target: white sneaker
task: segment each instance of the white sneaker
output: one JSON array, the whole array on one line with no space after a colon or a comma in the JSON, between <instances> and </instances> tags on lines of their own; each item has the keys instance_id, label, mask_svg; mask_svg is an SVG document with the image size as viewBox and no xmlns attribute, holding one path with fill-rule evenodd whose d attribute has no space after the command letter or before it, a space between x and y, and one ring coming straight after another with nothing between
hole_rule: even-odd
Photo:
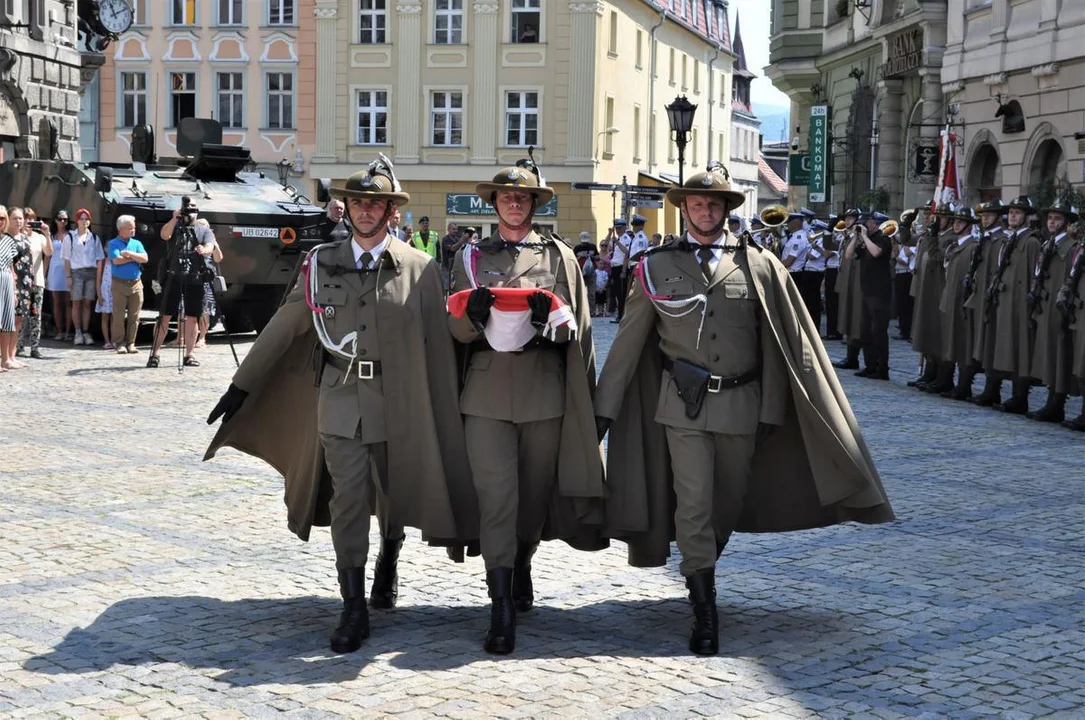
<instances>
[{"instance_id":1,"label":"white sneaker","mask_svg":"<svg viewBox=\"0 0 1085 720\"><path fill-rule=\"evenodd\" d=\"M81 329L76 329L75 332L73 344L77 346L83 344L83 335Z\"/></svg>"},{"instance_id":2,"label":"white sneaker","mask_svg":"<svg viewBox=\"0 0 1085 720\"><path fill-rule=\"evenodd\" d=\"M95 344L93 336L89 333L84 333L83 338L83 345L90 346Z\"/></svg>"}]
</instances>

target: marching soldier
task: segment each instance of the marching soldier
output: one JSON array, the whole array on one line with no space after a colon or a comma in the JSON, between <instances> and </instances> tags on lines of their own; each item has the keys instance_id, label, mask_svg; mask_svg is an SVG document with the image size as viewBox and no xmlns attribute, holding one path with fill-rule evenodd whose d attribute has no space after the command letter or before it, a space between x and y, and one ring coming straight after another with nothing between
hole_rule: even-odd
<instances>
[{"instance_id":1,"label":"marching soldier","mask_svg":"<svg viewBox=\"0 0 1085 720\"><path fill-rule=\"evenodd\" d=\"M400 190L391 167L383 158L330 192L345 199L350 239L314 247L296 287L254 344L207 421L224 420L205 456L205 461L226 445L263 459L285 476L289 529L306 541L313 525L330 525L344 607L337 627L330 637L331 650L340 653L354 652L369 634L364 571L369 552L370 515L377 509L381 515L382 543L373 585L374 606L391 607L396 597L396 561L404 525L419 528L430 542L459 546L477 536L477 507L471 483L457 398L455 355L444 319L444 292L437 264L427 255L391 238L387 222L396 208L409 202L409 195Z\"/></svg>"},{"instance_id":2,"label":"marching soldier","mask_svg":"<svg viewBox=\"0 0 1085 720\"><path fill-rule=\"evenodd\" d=\"M850 258L842 251L841 263L835 289L838 294L840 311L837 329L847 340L847 354L844 360L833 363L836 368L858 370L862 331L862 295L860 285L859 262ZM857 209L848 209L843 216L845 223L843 250L858 232L857 223L863 212Z\"/></svg>"},{"instance_id":3,"label":"marching soldier","mask_svg":"<svg viewBox=\"0 0 1085 720\"><path fill-rule=\"evenodd\" d=\"M667 193L668 201L681 209L689 234L676 243L650 251L638 267L626 312L600 378L595 405L600 439L612 427L608 460L608 535L629 542L629 563L635 566L661 566L667 559L671 539L676 539L694 616L689 649L704 656L718 653L715 565L733 531L778 531L853 520L887 522L893 515L845 397L796 288L782 264L772 254L725 231L729 210L742 204L744 195L732 190L726 170L716 163Z\"/></svg>"},{"instance_id":4,"label":"marching soldier","mask_svg":"<svg viewBox=\"0 0 1085 720\"><path fill-rule=\"evenodd\" d=\"M1073 333L1067 331L1073 319L1074 309L1070 300L1077 295L1077 276L1072 276L1081 245L1073 240L1067 232L1069 224L1077 221L1077 214L1066 204L1059 202L1043 210L1048 236L1034 262L1032 283L1029 291L1027 304L1036 332L1030 373L1047 387L1048 394L1045 406L1027 415L1031 418L1046 422L1060 422L1064 421L1066 397L1074 391L1073 368ZM1085 334L1085 327L1079 322L1077 335Z\"/></svg>"},{"instance_id":5,"label":"marching soldier","mask_svg":"<svg viewBox=\"0 0 1085 720\"><path fill-rule=\"evenodd\" d=\"M1060 291L1058 301L1060 312L1064 316L1066 325L1072 327L1071 339L1073 344L1071 373L1077 383L1077 393L1085 396L1085 308L1085 304L1082 300L1085 294L1085 251L1085 242L1076 237L1077 244L1072 253L1067 279ZM1077 418L1063 422L1063 426L1078 431L1085 432L1085 405ZM1064 214L1069 222L1077 220L1077 213L1063 204Z\"/></svg>"},{"instance_id":6,"label":"marching soldier","mask_svg":"<svg viewBox=\"0 0 1085 720\"><path fill-rule=\"evenodd\" d=\"M996 271L1001 249L1006 238L1003 226L1003 219L1009 209L999 198L983 204L978 208L980 229L979 246L965 281L968 286L966 304L972 314L972 346L976 365L983 370L985 377L985 387L980 395L972 398L971 402L982 407L1000 406L1002 377L994 368L994 347L998 329L996 316L987 315L987 289Z\"/></svg>"},{"instance_id":7,"label":"marching soldier","mask_svg":"<svg viewBox=\"0 0 1085 720\"><path fill-rule=\"evenodd\" d=\"M476 245L465 247L456 257L453 274L452 295L449 301L449 327L468 355L460 406L464 419L468 455L478 496L481 549L492 606L490 627L483 646L488 653L507 654L515 649L516 611L525 612L533 607L531 560L541 539L562 538L572 543L590 535L592 516L600 529L604 485L591 403L596 378L589 304L583 277L573 251L560 241L544 240L530 230L532 214L553 197L532 161L523 160L475 187L480 198L493 205L499 219L498 233ZM554 317L565 317L566 323L554 326ZM462 313L453 303L464 301Z\"/></svg>"},{"instance_id":8,"label":"marching soldier","mask_svg":"<svg viewBox=\"0 0 1085 720\"><path fill-rule=\"evenodd\" d=\"M969 275L975 258L980 250L979 237L971 231L976 221L974 210L968 206L961 206L954 212L952 230L957 239L947 245L944 251L945 281L940 305L941 317L942 361L957 365L958 381L954 389L940 393L944 396L957 400L966 400L972 397L972 382L978 369L973 356L974 330L973 326L974 312L965 305L967 295L965 282Z\"/></svg>"},{"instance_id":9,"label":"marching soldier","mask_svg":"<svg viewBox=\"0 0 1085 720\"><path fill-rule=\"evenodd\" d=\"M985 314L978 322L987 322L995 328L994 338L987 338L987 343L992 346L991 363L987 369L998 377L1010 377L1013 389L1011 399L998 408L1012 414L1028 413L1028 396L1031 383L1030 372L1033 348L1027 297L1036 261L1040 254L1040 241L1029 224L1029 218L1037 212L1029 196L1020 196L1008 204L1005 237L993 259L994 270L985 291Z\"/></svg>"},{"instance_id":10,"label":"marching soldier","mask_svg":"<svg viewBox=\"0 0 1085 720\"><path fill-rule=\"evenodd\" d=\"M942 361L941 316L939 307L945 283L944 250L949 242L957 242L952 229L951 209L948 204L941 204L930 221L918 251L911 292L915 300L913 312L912 348L924 358L924 371L922 376L907 384L935 394L953 390L953 364Z\"/></svg>"}]
</instances>

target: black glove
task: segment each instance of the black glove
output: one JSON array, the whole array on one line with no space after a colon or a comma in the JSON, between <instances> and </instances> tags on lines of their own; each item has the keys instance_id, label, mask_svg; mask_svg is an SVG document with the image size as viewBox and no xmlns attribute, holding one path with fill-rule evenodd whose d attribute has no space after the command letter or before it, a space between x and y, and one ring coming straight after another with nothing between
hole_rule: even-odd
<instances>
[{"instance_id":1,"label":"black glove","mask_svg":"<svg viewBox=\"0 0 1085 720\"><path fill-rule=\"evenodd\" d=\"M759 421L755 435L755 445L760 445L769 438L775 429L776 425L760 422Z\"/></svg>"},{"instance_id":2,"label":"black glove","mask_svg":"<svg viewBox=\"0 0 1085 720\"><path fill-rule=\"evenodd\" d=\"M609 430L613 422L610 418L596 416L595 419L598 441L601 443Z\"/></svg>"},{"instance_id":3,"label":"black glove","mask_svg":"<svg viewBox=\"0 0 1085 720\"><path fill-rule=\"evenodd\" d=\"M481 330L485 327L490 315L490 310L497 299L487 287L479 287L472 290L468 299L466 312L469 319L477 329Z\"/></svg>"},{"instance_id":4,"label":"black glove","mask_svg":"<svg viewBox=\"0 0 1085 720\"><path fill-rule=\"evenodd\" d=\"M531 324L537 328L541 328L546 325L551 309L551 300L549 296L541 291L534 293L526 298L531 311Z\"/></svg>"},{"instance_id":5,"label":"black glove","mask_svg":"<svg viewBox=\"0 0 1085 720\"><path fill-rule=\"evenodd\" d=\"M232 417L240 408L249 394L233 384L231 384L209 415L206 424L211 425L221 416L224 422L228 422Z\"/></svg>"},{"instance_id":6,"label":"black glove","mask_svg":"<svg viewBox=\"0 0 1085 720\"><path fill-rule=\"evenodd\" d=\"M1064 316L1069 316L1072 314L1073 310L1069 294L1063 290L1060 290L1057 295L1056 306L1057 310Z\"/></svg>"}]
</instances>

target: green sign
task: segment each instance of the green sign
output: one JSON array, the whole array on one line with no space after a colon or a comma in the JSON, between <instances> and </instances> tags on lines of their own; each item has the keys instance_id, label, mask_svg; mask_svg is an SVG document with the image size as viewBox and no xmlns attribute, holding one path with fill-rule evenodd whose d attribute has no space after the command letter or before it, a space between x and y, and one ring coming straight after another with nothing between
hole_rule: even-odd
<instances>
[{"instance_id":1,"label":"green sign","mask_svg":"<svg viewBox=\"0 0 1085 720\"><path fill-rule=\"evenodd\" d=\"M475 194L471 193L449 193L446 197L446 216L492 216L496 214L494 208ZM538 208L535 213L535 217L557 217L557 197L553 197L550 201Z\"/></svg>"},{"instance_id":2,"label":"green sign","mask_svg":"<svg viewBox=\"0 0 1085 720\"><path fill-rule=\"evenodd\" d=\"M811 161L809 153L799 153L790 155L789 159L788 178L788 184L794 186L808 186L810 181L811 171Z\"/></svg>"},{"instance_id":3,"label":"green sign","mask_svg":"<svg viewBox=\"0 0 1085 720\"><path fill-rule=\"evenodd\" d=\"M827 202L827 185L829 156L828 145L829 123L830 115L828 105L816 105L811 108L810 125L810 175L808 185L809 190L808 201L812 203L822 203Z\"/></svg>"}]
</instances>

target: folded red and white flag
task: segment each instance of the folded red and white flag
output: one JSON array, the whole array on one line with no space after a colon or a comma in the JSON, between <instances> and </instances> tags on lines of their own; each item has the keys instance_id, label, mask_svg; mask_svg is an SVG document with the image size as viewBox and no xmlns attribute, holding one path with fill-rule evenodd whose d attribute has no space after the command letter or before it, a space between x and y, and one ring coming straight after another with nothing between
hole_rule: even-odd
<instances>
[{"instance_id":1,"label":"folded red and white flag","mask_svg":"<svg viewBox=\"0 0 1085 720\"><path fill-rule=\"evenodd\" d=\"M577 331L576 319L570 307L559 297L550 291L537 288L506 288L495 287L489 288L496 298L483 334L495 351L507 352L521 350L535 335L536 331L531 322L531 311L527 298L540 291L548 296L551 304L547 322L543 329L543 336L554 340L559 327L568 327L570 339L575 339ZM464 290L452 294L448 299L448 312L457 318L466 316L467 303L472 290Z\"/></svg>"}]
</instances>

